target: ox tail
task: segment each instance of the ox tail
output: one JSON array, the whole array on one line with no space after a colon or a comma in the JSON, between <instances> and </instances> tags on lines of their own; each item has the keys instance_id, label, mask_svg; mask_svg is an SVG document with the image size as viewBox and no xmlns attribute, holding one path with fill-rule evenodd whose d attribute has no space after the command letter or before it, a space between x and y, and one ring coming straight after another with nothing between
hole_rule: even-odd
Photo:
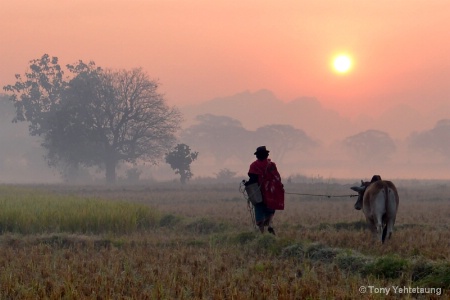
<instances>
[{"instance_id":1,"label":"ox tail","mask_svg":"<svg viewBox=\"0 0 450 300\"><path fill-rule=\"evenodd\" d=\"M382 243L384 243L386 238L388 229L388 225L386 220L388 216L388 212L387 212L389 205L389 190L387 184L384 185L385 201L385 210L386 208L385 214L385 218L381 218L383 219L382 223L383 221L382 227L383 225L382 239Z\"/></svg>"}]
</instances>

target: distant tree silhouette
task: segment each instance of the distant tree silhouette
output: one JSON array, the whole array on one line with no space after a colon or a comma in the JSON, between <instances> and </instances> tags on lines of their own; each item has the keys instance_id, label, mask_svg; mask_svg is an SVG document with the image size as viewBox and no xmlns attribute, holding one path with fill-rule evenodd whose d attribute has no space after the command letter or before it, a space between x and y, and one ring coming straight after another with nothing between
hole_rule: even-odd
<instances>
[{"instance_id":1,"label":"distant tree silhouette","mask_svg":"<svg viewBox=\"0 0 450 300\"><path fill-rule=\"evenodd\" d=\"M232 171L227 168L223 168L225 169L221 169L218 173L214 174L216 175L216 179L220 182L229 182L235 179L237 172Z\"/></svg>"},{"instance_id":2,"label":"distant tree silhouette","mask_svg":"<svg viewBox=\"0 0 450 300\"><path fill-rule=\"evenodd\" d=\"M198 152L192 152L189 146L185 144L178 144L175 148L166 155L166 162L170 165L173 170L175 170L175 174L180 174L180 183L185 184L193 175L190 168L191 163L198 158Z\"/></svg>"},{"instance_id":3,"label":"distant tree silhouette","mask_svg":"<svg viewBox=\"0 0 450 300\"><path fill-rule=\"evenodd\" d=\"M185 142L196 146L199 151L203 153L210 153L219 161L223 161L232 157L241 157L249 148L252 149L256 147L255 145L251 144L251 133L243 127L240 121L226 116L220 116L208 114L196 116L198 123L184 130L181 134L180 139Z\"/></svg>"},{"instance_id":4,"label":"distant tree silhouette","mask_svg":"<svg viewBox=\"0 0 450 300\"><path fill-rule=\"evenodd\" d=\"M275 153L273 157L280 164L287 153L294 150L305 152L319 145L318 143L309 137L305 132L290 125L285 125L276 124L272 125L269 125L258 128L254 133L255 144L260 145L270 145L271 149L271 153Z\"/></svg>"},{"instance_id":5,"label":"distant tree silhouette","mask_svg":"<svg viewBox=\"0 0 450 300\"><path fill-rule=\"evenodd\" d=\"M203 153L211 153L219 164L224 161L230 158L237 158L241 160L253 153L257 146L265 145L271 147L271 154L274 154L273 158L280 162L283 158L285 154L291 151L297 151L306 152L319 144L309 137L305 132L290 125L284 125L276 124L264 126L259 128L254 131L250 131L244 128L241 122L230 117L207 114L197 116L198 124L192 126L184 130L181 134L181 140L194 145Z\"/></svg>"},{"instance_id":6,"label":"distant tree silhouette","mask_svg":"<svg viewBox=\"0 0 450 300\"><path fill-rule=\"evenodd\" d=\"M408 145L409 149L413 150L426 151L439 154L450 160L450 119L444 119L437 122L434 128L419 133L415 133L411 135L408 139Z\"/></svg>"},{"instance_id":7,"label":"distant tree silhouette","mask_svg":"<svg viewBox=\"0 0 450 300\"><path fill-rule=\"evenodd\" d=\"M396 147L394 142L386 132L375 130L368 130L346 138L343 142L344 147L355 157L360 161L365 162L372 162L377 161L380 159L389 159L392 154L396 151Z\"/></svg>"}]
</instances>

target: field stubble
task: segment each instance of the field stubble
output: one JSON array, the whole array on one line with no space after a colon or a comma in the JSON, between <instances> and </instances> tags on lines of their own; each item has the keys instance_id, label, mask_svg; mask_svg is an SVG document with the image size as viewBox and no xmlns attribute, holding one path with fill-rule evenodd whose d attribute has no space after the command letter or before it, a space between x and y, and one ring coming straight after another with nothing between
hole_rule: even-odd
<instances>
[{"instance_id":1,"label":"field stubble","mask_svg":"<svg viewBox=\"0 0 450 300\"><path fill-rule=\"evenodd\" d=\"M392 239L380 248L372 243L363 213L352 208L357 197L346 197L304 196L295 194L328 195L354 195L349 186L334 184L299 184L286 186L286 191L294 193L286 196L286 210L276 212L275 224L280 235L294 239L320 241L332 246L356 249L363 252L378 255L393 252L403 255L420 254L432 259L450 259L450 186L435 185L413 186L399 186L400 204ZM229 223L240 230L252 229L252 220L245 200L238 190L237 186L203 186L168 188L122 188L110 194L99 190L89 190L80 195L122 199L148 204L163 212L190 218L205 218Z\"/></svg>"},{"instance_id":2,"label":"field stubble","mask_svg":"<svg viewBox=\"0 0 450 300\"><path fill-rule=\"evenodd\" d=\"M149 227L128 234L109 232L88 235L75 232L44 232L24 235L5 231L0 240L1 298L100 299L303 299L360 299L358 287L372 285L383 287L395 285L414 286L411 273L423 267L425 272L433 265L443 265L450 260L448 221L450 217L450 189L446 186L399 186L400 206L393 238L384 245L374 244L365 228L362 212L352 209L356 198L332 198L287 194L286 210L277 212L275 218L276 236L255 234L246 202L236 186L190 186L156 185L111 187L39 186L31 190L63 197L74 197L94 199L108 202L117 200L144 205L159 213L158 220L149 223ZM315 194L351 195L350 186L336 185L286 185L286 191ZM385 257L393 259L394 263L399 263L399 273L392 277L377 264L367 268L369 261ZM414 298L440 298L435 294L402 296ZM384 295L374 293L365 295L372 299L387 299ZM448 287L442 293L449 295ZM386 297L398 298L399 294Z\"/></svg>"}]
</instances>

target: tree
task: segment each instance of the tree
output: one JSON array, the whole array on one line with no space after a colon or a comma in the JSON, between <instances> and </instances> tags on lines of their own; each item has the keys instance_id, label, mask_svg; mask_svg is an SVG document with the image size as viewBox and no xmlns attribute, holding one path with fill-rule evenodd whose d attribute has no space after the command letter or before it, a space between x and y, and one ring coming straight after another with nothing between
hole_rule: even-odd
<instances>
[{"instance_id":1,"label":"tree","mask_svg":"<svg viewBox=\"0 0 450 300\"><path fill-rule=\"evenodd\" d=\"M375 130L368 130L346 138L343 142L344 147L347 149L361 161L364 162L376 162L381 159L385 160L390 158L391 155L395 152L396 148L394 141L390 137L387 133L381 131Z\"/></svg>"},{"instance_id":2,"label":"tree","mask_svg":"<svg viewBox=\"0 0 450 300\"><path fill-rule=\"evenodd\" d=\"M12 93L10 97L16 108L16 116L13 121L29 121L29 134L43 136L42 146L48 151L46 157L50 166L57 167L61 165L82 166L97 166L105 169L106 181L113 184L116 180L116 168L119 162L127 162L135 164L139 161L155 163L175 144L175 133L180 128L181 116L177 109L167 106L162 95L157 92L158 83L149 79L148 75L139 68L130 70L104 70L95 66L94 61L87 64L81 61L73 65L66 66L70 76L65 77L63 69L58 63L58 58L45 55L40 58L30 61L30 72L26 72L23 80L21 75L16 75L17 83L3 87L6 91Z\"/></svg>"},{"instance_id":3,"label":"tree","mask_svg":"<svg viewBox=\"0 0 450 300\"><path fill-rule=\"evenodd\" d=\"M409 148L412 149L424 151L431 151L432 154L439 154L448 159L450 159L450 119L443 119L438 121L434 127L435 128L418 133L414 133L408 138Z\"/></svg>"},{"instance_id":4,"label":"tree","mask_svg":"<svg viewBox=\"0 0 450 300\"><path fill-rule=\"evenodd\" d=\"M181 134L181 140L184 142L195 145L203 154L208 153L212 154L215 158L217 162L221 163L226 160L233 157L241 157L245 150L246 149L252 149L255 147L251 140L251 132L247 131L238 120L225 116L220 116L209 114L196 116L197 123L184 130Z\"/></svg>"},{"instance_id":5,"label":"tree","mask_svg":"<svg viewBox=\"0 0 450 300\"><path fill-rule=\"evenodd\" d=\"M274 124L257 128L254 134L255 138L255 144L260 145L270 145L271 149L277 155L273 158L280 164L283 160L285 155L291 151L295 150L298 152L307 152L311 149L318 146L319 144L307 135L303 130L295 128L290 125Z\"/></svg>"},{"instance_id":6,"label":"tree","mask_svg":"<svg viewBox=\"0 0 450 300\"><path fill-rule=\"evenodd\" d=\"M190 169L190 166L193 161L197 159L198 155L198 152L192 152L189 146L185 144L178 144L175 149L169 152L166 156L166 162L170 165L173 170L175 170L175 174L180 174L180 182L183 184L193 176L193 174Z\"/></svg>"},{"instance_id":7,"label":"tree","mask_svg":"<svg viewBox=\"0 0 450 300\"><path fill-rule=\"evenodd\" d=\"M225 169L221 169L219 172L215 174L216 176L217 181L222 182L228 182L232 181L236 179L235 177L237 173L237 172L232 171L227 168L223 168Z\"/></svg>"},{"instance_id":8,"label":"tree","mask_svg":"<svg viewBox=\"0 0 450 300\"><path fill-rule=\"evenodd\" d=\"M181 132L180 140L188 144L195 144L197 149L202 153L202 158L207 159L209 155L214 159L208 167L213 164L216 169L229 168L241 168L243 164L247 164L249 159L252 159L252 154L258 146L265 145L270 149L272 158L280 164L285 160L293 155L298 159L300 153L309 155L311 150L317 149L320 143L309 136L303 130L295 128L290 125L276 124L268 125L258 128L254 131L246 130L240 121L227 116L205 114L196 116L197 123L187 128Z\"/></svg>"}]
</instances>

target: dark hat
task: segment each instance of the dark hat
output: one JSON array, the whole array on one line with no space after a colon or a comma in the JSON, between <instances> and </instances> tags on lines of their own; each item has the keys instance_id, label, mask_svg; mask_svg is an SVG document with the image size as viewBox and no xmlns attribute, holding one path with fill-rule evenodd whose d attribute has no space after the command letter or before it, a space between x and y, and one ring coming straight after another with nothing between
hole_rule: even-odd
<instances>
[{"instance_id":1,"label":"dark hat","mask_svg":"<svg viewBox=\"0 0 450 300\"><path fill-rule=\"evenodd\" d=\"M267 150L266 147L267 146L261 146L257 148L255 154L254 152L255 156L257 153L267 153L271 152Z\"/></svg>"}]
</instances>

